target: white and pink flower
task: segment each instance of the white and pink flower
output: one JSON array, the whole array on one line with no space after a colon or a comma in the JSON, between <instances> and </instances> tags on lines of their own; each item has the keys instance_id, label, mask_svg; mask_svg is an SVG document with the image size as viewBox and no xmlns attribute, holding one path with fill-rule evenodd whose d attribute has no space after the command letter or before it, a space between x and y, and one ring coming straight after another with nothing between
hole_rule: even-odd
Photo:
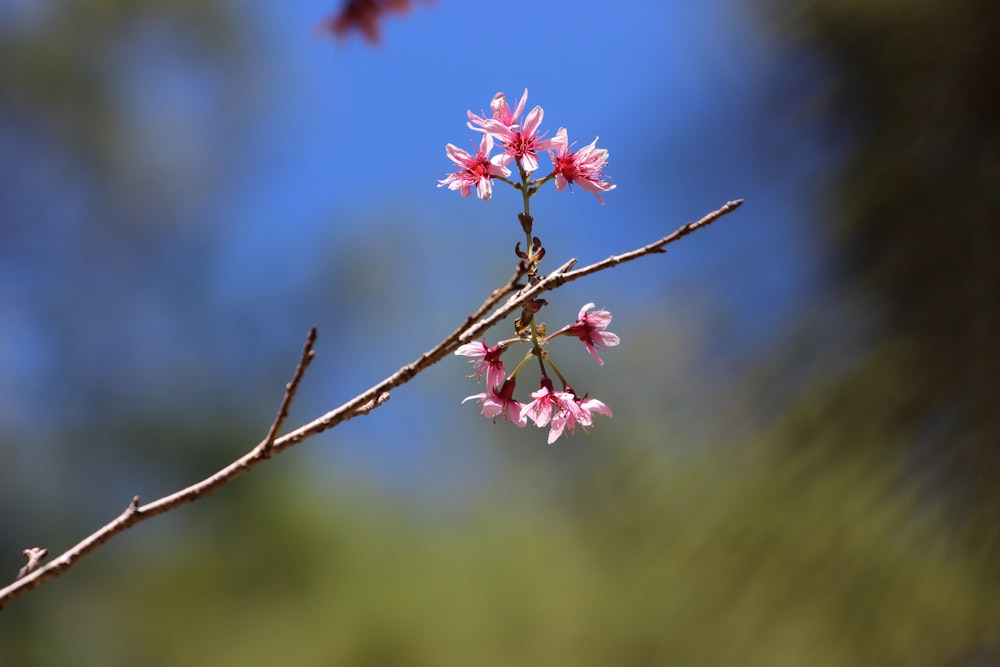
<instances>
[{"instance_id":1,"label":"white and pink flower","mask_svg":"<svg viewBox=\"0 0 1000 667\"><path fill-rule=\"evenodd\" d=\"M464 403L469 400L480 400L481 414L488 418L496 419L499 415L521 427L526 425L526 419L523 415L524 405L512 398L515 387L515 379L508 379L499 388L493 387L486 392L466 397L461 403Z\"/></svg>"},{"instance_id":2,"label":"white and pink flower","mask_svg":"<svg viewBox=\"0 0 1000 667\"><path fill-rule=\"evenodd\" d=\"M479 149L474 156L450 143L446 147L446 155L460 169L438 182L438 188L447 185L450 190L459 190L463 197L469 196L473 187L475 187L477 195L481 200L489 200L492 195L492 178L497 177L506 177L510 175L510 170L502 164L502 155L490 157L494 144L492 136L484 132Z\"/></svg>"},{"instance_id":3,"label":"white and pink flower","mask_svg":"<svg viewBox=\"0 0 1000 667\"><path fill-rule=\"evenodd\" d=\"M527 100L529 90L525 89L518 103L512 112L503 92L496 93L490 104L493 118L488 119L483 116L477 116L470 111L466 112L470 120L469 128L479 131L490 121L495 121L508 128L518 127L519 117L522 112Z\"/></svg>"},{"instance_id":4,"label":"white and pink flower","mask_svg":"<svg viewBox=\"0 0 1000 667\"><path fill-rule=\"evenodd\" d=\"M547 442L552 445L565 431L573 435L578 424L585 429L592 426L594 413L612 416L611 410L602 402L596 399L578 397L567 387L564 391L558 392L554 390L551 380L547 377L542 379L540 389L530 395L535 399L522 407L521 416L532 421L538 427L550 426Z\"/></svg>"},{"instance_id":5,"label":"white and pink flower","mask_svg":"<svg viewBox=\"0 0 1000 667\"><path fill-rule=\"evenodd\" d=\"M578 151L571 151L565 128L560 128L549 143L555 151L548 151L554 166L556 189L563 192L567 185L576 185L596 196L599 202L604 203L599 194L615 189L616 185L610 184L602 172L608 161L608 150L595 148L597 139Z\"/></svg>"},{"instance_id":6,"label":"white and pink flower","mask_svg":"<svg viewBox=\"0 0 1000 667\"><path fill-rule=\"evenodd\" d=\"M483 340L468 343L461 346L455 351L455 355L471 357L469 361L475 365L476 371L467 378L482 376L485 372L487 385L491 388L499 387L504 380L506 375L501 356L504 350L504 346L498 345L489 348Z\"/></svg>"},{"instance_id":7,"label":"white and pink flower","mask_svg":"<svg viewBox=\"0 0 1000 667\"><path fill-rule=\"evenodd\" d=\"M548 441L549 445L556 440L565 430L570 435L574 435L577 423L585 430L593 425L593 414L603 414L609 417L613 416L611 410L602 402L598 400L584 397L583 399L574 398L575 410L571 406L555 415L552 419Z\"/></svg>"},{"instance_id":8,"label":"white and pink flower","mask_svg":"<svg viewBox=\"0 0 1000 667\"><path fill-rule=\"evenodd\" d=\"M567 392L556 392L549 377L542 377L540 389L530 395L535 399L522 407L521 416L532 421L539 427L543 427L550 423L553 413L557 414L567 406L574 403L574 395Z\"/></svg>"},{"instance_id":9,"label":"white and pink flower","mask_svg":"<svg viewBox=\"0 0 1000 667\"><path fill-rule=\"evenodd\" d=\"M470 128L490 135L501 144L504 150L501 159L501 164L506 165L516 159L526 173L530 174L538 169L537 153L554 147L552 140L544 140L538 130L544 116L544 110L537 105L527 114L522 125L520 115L526 103L528 92L526 88L515 109L511 111L503 93L496 93L491 104L493 118L478 117L469 110Z\"/></svg>"},{"instance_id":10,"label":"white and pink flower","mask_svg":"<svg viewBox=\"0 0 1000 667\"><path fill-rule=\"evenodd\" d=\"M612 320L611 312L604 310L589 311L596 306L593 302L583 306L579 312L577 321L547 336L546 341L560 335L568 335L576 337L584 343L588 351L599 364L603 365L603 360L598 356L597 349L616 346L621 342L619 336L611 332L605 331Z\"/></svg>"}]
</instances>

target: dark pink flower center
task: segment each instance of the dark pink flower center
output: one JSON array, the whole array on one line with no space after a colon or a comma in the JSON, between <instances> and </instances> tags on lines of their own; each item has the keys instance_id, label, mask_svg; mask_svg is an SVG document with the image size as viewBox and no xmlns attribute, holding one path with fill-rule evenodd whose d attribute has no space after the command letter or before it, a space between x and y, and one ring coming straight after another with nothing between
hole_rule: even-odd
<instances>
[{"instance_id":1,"label":"dark pink flower center","mask_svg":"<svg viewBox=\"0 0 1000 667\"><path fill-rule=\"evenodd\" d=\"M525 155L535 153L535 137L530 135L525 136L519 131L515 133L513 140L512 140L505 145L513 153L515 157L519 158Z\"/></svg>"},{"instance_id":2,"label":"dark pink flower center","mask_svg":"<svg viewBox=\"0 0 1000 667\"><path fill-rule=\"evenodd\" d=\"M555 158L555 171L563 176L568 182L572 183L579 174L574 154L570 154L565 156L560 156Z\"/></svg>"},{"instance_id":3,"label":"dark pink flower center","mask_svg":"<svg viewBox=\"0 0 1000 667\"><path fill-rule=\"evenodd\" d=\"M489 171L491 164L488 159L482 156L477 156L474 163L467 168L466 172L477 179L489 177Z\"/></svg>"}]
</instances>

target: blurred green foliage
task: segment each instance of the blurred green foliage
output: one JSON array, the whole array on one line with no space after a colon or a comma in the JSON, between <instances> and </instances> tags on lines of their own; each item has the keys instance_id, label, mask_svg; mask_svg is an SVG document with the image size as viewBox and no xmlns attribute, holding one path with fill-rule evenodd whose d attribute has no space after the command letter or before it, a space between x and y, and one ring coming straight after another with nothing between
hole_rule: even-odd
<instances>
[{"instance_id":1,"label":"blurred green foliage","mask_svg":"<svg viewBox=\"0 0 1000 667\"><path fill-rule=\"evenodd\" d=\"M174 546L145 533L125 547L109 548L84 579L78 571L6 610L4 624L20 638L5 647L6 664L143 665L210 664L393 665L659 665L952 665L997 633L1000 603L982 587L982 572L967 557L940 540L941 515L928 507L914 514L915 499L900 491L893 470L856 461L799 458L792 468L783 460L725 454L682 467L634 451L619 451L615 462L558 488L542 483L515 500L498 486L450 517L429 516L360 492L328 492L293 468L229 488L220 501L197 508ZM331 488L351 489L349 479L326 479Z\"/></svg>"}]
</instances>

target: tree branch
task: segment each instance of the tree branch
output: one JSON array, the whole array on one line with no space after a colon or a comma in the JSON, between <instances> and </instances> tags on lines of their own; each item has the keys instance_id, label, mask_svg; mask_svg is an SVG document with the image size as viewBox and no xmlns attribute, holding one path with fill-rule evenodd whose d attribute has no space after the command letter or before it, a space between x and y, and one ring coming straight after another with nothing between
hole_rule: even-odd
<instances>
[{"instance_id":1,"label":"tree branch","mask_svg":"<svg viewBox=\"0 0 1000 667\"><path fill-rule=\"evenodd\" d=\"M274 441L287 416L290 405L294 397L302 377L315 355L314 346L317 335L317 328L315 324L310 330L299 362L291 380L286 386L286 391L277 415L270 428L265 439L260 446L264 458L269 458L272 453Z\"/></svg>"},{"instance_id":2,"label":"tree branch","mask_svg":"<svg viewBox=\"0 0 1000 667\"><path fill-rule=\"evenodd\" d=\"M272 456L358 415L366 415L389 400L390 391L408 382L420 373L450 354L462 344L478 338L528 301L547 291L586 276L650 254L665 252L666 246L730 213L742 204L744 200L735 200L695 222L684 225L671 234L640 248L595 263L572 272L577 259L571 259L545 277L539 277L522 286L519 281L529 273L524 263L520 263L509 281L503 286L493 291L478 309L468 316L462 324L437 345L377 384L338 407L282 436L277 437L302 378L314 356L315 326L310 330L298 364L286 389L277 414L264 439L246 454L210 476L177 492L141 506L137 495L119 516L44 566L38 567L48 550L38 547L24 551L29 560L13 583L0 590L0 608L66 571L81 558L117 535L143 521L209 495ZM511 295L503 305L498 305L507 295Z\"/></svg>"},{"instance_id":3,"label":"tree branch","mask_svg":"<svg viewBox=\"0 0 1000 667\"><path fill-rule=\"evenodd\" d=\"M719 209L708 214L695 222L689 222L679 228L672 233L654 242L640 248L616 256L612 256L600 261L572 272L564 276L564 281L569 282L593 273L654 253L664 253L666 246L708 225L742 205L744 201L742 198L728 202Z\"/></svg>"}]
</instances>

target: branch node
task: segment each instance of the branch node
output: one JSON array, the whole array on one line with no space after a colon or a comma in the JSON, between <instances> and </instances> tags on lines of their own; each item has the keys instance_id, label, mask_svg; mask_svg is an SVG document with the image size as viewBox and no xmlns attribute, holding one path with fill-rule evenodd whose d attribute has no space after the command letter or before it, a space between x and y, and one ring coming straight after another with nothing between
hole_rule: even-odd
<instances>
[{"instance_id":1,"label":"branch node","mask_svg":"<svg viewBox=\"0 0 1000 667\"><path fill-rule=\"evenodd\" d=\"M135 495L124 512L123 514L123 518L126 519L130 518L131 516L139 513L139 505L140 499L138 495Z\"/></svg>"},{"instance_id":2,"label":"branch node","mask_svg":"<svg viewBox=\"0 0 1000 667\"><path fill-rule=\"evenodd\" d=\"M359 415L367 415L374 409L380 406L389 400L390 396L390 392L382 392L378 397L366 403L358 408L355 413Z\"/></svg>"},{"instance_id":3,"label":"branch node","mask_svg":"<svg viewBox=\"0 0 1000 667\"><path fill-rule=\"evenodd\" d=\"M17 579L21 579L38 567L40 563L46 556L48 552L47 548L39 547L34 547L23 550L23 554L27 557L28 561L19 571Z\"/></svg>"}]
</instances>

